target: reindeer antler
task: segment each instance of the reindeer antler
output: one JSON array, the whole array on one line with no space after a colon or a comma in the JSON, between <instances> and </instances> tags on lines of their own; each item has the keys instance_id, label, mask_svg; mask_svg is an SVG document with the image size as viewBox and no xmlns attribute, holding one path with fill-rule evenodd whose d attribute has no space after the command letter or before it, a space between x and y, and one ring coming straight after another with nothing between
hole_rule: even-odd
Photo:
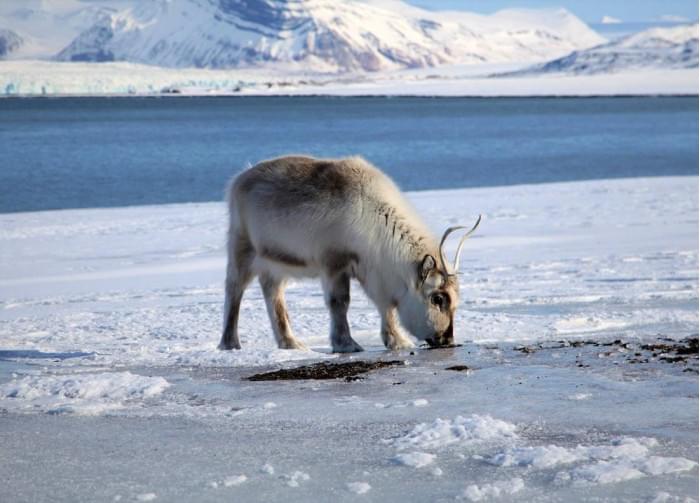
<instances>
[{"instance_id":1,"label":"reindeer antler","mask_svg":"<svg viewBox=\"0 0 700 503\"><path fill-rule=\"evenodd\" d=\"M471 229L463 235L458 245L453 268L453 272L450 273L447 267L447 259L446 259L443 247L448 236L455 231L462 229L466 229L469 227L463 226L457 226L449 227L445 232L441 240L439 248L440 256L443 268L448 275L454 275L457 273L459 266L459 261L461 253L465 240L476 230L480 223L482 216L480 215Z\"/></svg>"}]
</instances>

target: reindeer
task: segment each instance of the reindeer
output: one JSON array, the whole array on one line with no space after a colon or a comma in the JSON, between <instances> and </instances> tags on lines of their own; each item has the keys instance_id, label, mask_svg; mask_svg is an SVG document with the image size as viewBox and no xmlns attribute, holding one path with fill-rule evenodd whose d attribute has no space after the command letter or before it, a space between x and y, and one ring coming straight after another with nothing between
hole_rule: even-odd
<instances>
[{"instance_id":1,"label":"reindeer","mask_svg":"<svg viewBox=\"0 0 700 503\"><path fill-rule=\"evenodd\" d=\"M278 347L286 349L307 349L292 333L284 297L285 282L290 277L321 277L325 302L331 314L330 340L333 352L355 352L364 350L351 336L347 316L350 299L350 278L356 278L381 315L381 338L387 349L396 350L413 347L414 343L398 329L396 312L401 323L412 335L434 347L453 344L454 315L458 302L458 284L456 274L464 241L477 227L481 217L459 243L453 266L449 267L443 248L449 234L467 227L459 226L447 228L439 244L389 177L360 157L330 160L299 156L288 156L262 162L240 174L230 184L228 192L230 219L228 234L228 260L225 289L224 327L219 349L241 349L237 323L244 289L257 274Z\"/></svg>"}]
</instances>

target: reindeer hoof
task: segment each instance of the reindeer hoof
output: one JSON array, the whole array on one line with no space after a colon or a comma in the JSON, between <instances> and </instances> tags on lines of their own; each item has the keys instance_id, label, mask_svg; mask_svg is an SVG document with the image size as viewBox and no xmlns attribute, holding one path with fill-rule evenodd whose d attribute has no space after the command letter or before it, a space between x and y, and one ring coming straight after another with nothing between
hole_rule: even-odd
<instances>
[{"instance_id":1,"label":"reindeer hoof","mask_svg":"<svg viewBox=\"0 0 700 503\"><path fill-rule=\"evenodd\" d=\"M398 351L415 348L415 344L410 340L406 338L397 338L387 345L387 349L391 351Z\"/></svg>"},{"instance_id":2,"label":"reindeer hoof","mask_svg":"<svg viewBox=\"0 0 700 503\"><path fill-rule=\"evenodd\" d=\"M333 346L333 353L346 353L359 352L363 352L364 350L360 345L353 341L352 343L341 346Z\"/></svg>"},{"instance_id":3,"label":"reindeer hoof","mask_svg":"<svg viewBox=\"0 0 700 503\"><path fill-rule=\"evenodd\" d=\"M233 349L240 350L241 348L240 344L234 344L224 343L222 340L217 347L218 350L231 350Z\"/></svg>"}]
</instances>

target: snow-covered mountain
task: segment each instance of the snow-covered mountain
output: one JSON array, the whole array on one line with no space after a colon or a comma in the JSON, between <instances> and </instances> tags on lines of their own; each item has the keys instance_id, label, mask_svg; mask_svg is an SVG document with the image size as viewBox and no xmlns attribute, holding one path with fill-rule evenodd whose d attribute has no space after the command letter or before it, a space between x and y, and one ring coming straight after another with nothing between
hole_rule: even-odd
<instances>
[{"instance_id":1,"label":"snow-covered mountain","mask_svg":"<svg viewBox=\"0 0 700 503\"><path fill-rule=\"evenodd\" d=\"M666 69L691 68L698 67L698 24L665 28L653 28L604 44L588 49L571 53L543 64L539 64L511 74L519 75L562 72L577 74L598 74L645 68Z\"/></svg>"},{"instance_id":2,"label":"snow-covered mountain","mask_svg":"<svg viewBox=\"0 0 700 503\"><path fill-rule=\"evenodd\" d=\"M82 32L99 21L116 12L115 8L104 2L97 4L89 4L76 0L0 0L0 29L11 31L23 42L11 52L7 54L7 58L18 59L51 58Z\"/></svg>"},{"instance_id":3,"label":"snow-covered mountain","mask_svg":"<svg viewBox=\"0 0 700 503\"><path fill-rule=\"evenodd\" d=\"M4 58L8 55L14 52L21 47L24 41L21 37L11 30L0 28L0 59Z\"/></svg>"},{"instance_id":4,"label":"snow-covered mountain","mask_svg":"<svg viewBox=\"0 0 700 503\"><path fill-rule=\"evenodd\" d=\"M562 9L538 11L507 10L486 16L461 12L432 12L413 7L395 0L177 0L146 0L103 16L58 52L56 57L63 61L125 61L173 67L227 68L274 65L323 72L371 71L426 67L454 63L541 61L602 43L604 39L568 11Z\"/></svg>"}]
</instances>

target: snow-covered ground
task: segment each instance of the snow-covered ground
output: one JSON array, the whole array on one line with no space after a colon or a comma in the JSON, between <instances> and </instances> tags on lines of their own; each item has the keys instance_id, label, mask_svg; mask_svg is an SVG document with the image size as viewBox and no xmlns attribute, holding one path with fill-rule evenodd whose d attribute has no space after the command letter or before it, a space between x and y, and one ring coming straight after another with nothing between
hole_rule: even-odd
<instances>
[{"instance_id":1,"label":"snow-covered ground","mask_svg":"<svg viewBox=\"0 0 700 503\"><path fill-rule=\"evenodd\" d=\"M316 281L298 281L289 286L287 298L294 330L312 351L279 351L274 346L259 287L252 286L243 301L241 320L243 351L216 351L221 321L225 218L224 203L190 204L0 215L0 460L0 499L6 501L149 500L176 501L263 500L480 501L685 501L698 498L698 394L697 355L675 363L661 352L641 348L661 337L676 340L698 335L698 181L697 176L597 181L411 193L410 198L436 231L484 215L483 223L462 256L462 305L455 324L459 348L387 354L380 345L378 315L358 287L353 289L349 323L356 339L369 351L351 356L328 355L328 317ZM263 370L317 361L373 360L378 358L405 361L405 365L373 371L363 380L249 382L241 379ZM467 371L445 370L456 365L467 365Z\"/></svg>"}]
</instances>

